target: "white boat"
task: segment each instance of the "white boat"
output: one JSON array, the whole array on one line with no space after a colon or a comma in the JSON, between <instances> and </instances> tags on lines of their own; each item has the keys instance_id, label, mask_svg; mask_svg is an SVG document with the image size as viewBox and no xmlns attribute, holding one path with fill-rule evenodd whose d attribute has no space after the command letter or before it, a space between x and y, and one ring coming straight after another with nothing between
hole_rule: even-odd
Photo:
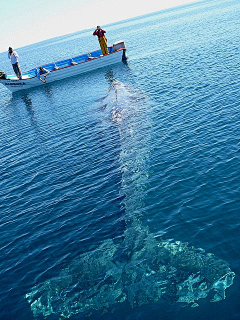
<instances>
[{"instance_id":1,"label":"white boat","mask_svg":"<svg viewBox=\"0 0 240 320\"><path fill-rule=\"evenodd\" d=\"M80 74L84 73L116 63L122 61L126 60L126 49L124 41L118 41L110 47L108 47L109 53L108 55L102 55L101 50L94 51L89 53L80 55L75 57L43 65L41 66L49 72L46 78L46 83L43 76L39 77L39 68L40 66L30 70L22 73L22 79L20 80L14 75L7 75L5 79L0 79L0 83L13 92L24 90L56 81L60 80Z\"/></svg>"}]
</instances>

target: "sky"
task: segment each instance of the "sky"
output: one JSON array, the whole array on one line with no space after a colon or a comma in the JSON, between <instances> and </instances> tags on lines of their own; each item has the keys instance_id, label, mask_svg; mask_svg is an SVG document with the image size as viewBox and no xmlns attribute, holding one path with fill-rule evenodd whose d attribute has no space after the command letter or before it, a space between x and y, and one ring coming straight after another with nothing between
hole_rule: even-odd
<instances>
[{"instance_id":1,"label":"sky","mask_svg":"<svg viewBox=\"0 0 240 320\"><path fill-rule=\"evenodd\" d=\"M7 51L9 46L17 48L44 40L71 33L95 27L99 25L103 26L110 23L116 22L141 15L193 2L197 2L199 0L106 0L0 0L0 52Z\"/></svg>"}]
</instances>

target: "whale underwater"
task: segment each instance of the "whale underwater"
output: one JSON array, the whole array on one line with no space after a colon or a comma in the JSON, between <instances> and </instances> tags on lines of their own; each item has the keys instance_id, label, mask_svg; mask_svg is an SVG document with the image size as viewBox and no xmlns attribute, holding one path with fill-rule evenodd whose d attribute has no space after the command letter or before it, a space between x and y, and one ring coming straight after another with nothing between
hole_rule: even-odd
<instances>
[{"instance_id":1,"label":"whale underwater","mask_svg":"<svg viewBox=\"0 0 240 320\"><path fill-rule=\"evenodd\" d=\"M95 312L101 314L108 313L126 303L133 308L149 304L156 304L162 301L172 304L179 303L185 306L197 307L199 299L211 297L210 302L217 302L226 298L226 289L232 285L235 275L227 262L200 248L196 248L185 242L154 236L142 220L144 213L144 199L148 177L148 162L151 142L151 125L148 115L148 102L142 93L132 89L118 81L113 81L107 94L101 101L102 107L110 117L112 122L118 127L121 149L119 157L119 163L122 176L121 188L120 192L124 195L123 206L125 210L125 230L121 239L107 239L96 249L82 254L71 262L67 267L60 271L59 275L35 286L25 297L29 303L34 317L45 317L53 315L68 318L72 315L81 313L83 317Z\"/></svg>"}]
</instances>

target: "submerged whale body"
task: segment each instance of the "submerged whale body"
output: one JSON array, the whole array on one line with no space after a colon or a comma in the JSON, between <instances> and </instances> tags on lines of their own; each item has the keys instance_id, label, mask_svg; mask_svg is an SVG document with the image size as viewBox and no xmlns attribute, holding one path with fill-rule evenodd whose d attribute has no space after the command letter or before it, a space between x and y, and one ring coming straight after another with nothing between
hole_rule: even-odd
<instances>
[{"instance_id":1,"label":"submerged whale body","mask_svg":"<svg viewBox=\"0 0 240 320\"><path fill-rule=\"evenodd\" d=\"M158 240L149 233L147 229L138 229L131 227L125 233L125 238L122 244L117 244L112 240L107 240L97 249L91 252L83 254L72 262L68 268L62 270L58 277L49 280L35 287L26 297L36 318L40 315L47 316L54 314L67 318L73 314L80 313L88 313L94 310L107 312L123 303L127 303L134 307L158 302L164 300L170 303L180 303L189 304L193 307L198 306L197 301L208 296L210 292L214 292L213 302L225 299L225 290L233 284L234 275L227 263L214 255L206 252L202 249L192 247L179 241L167 240Z\"/></svg>"},{"instance_id":2,"label":"submerged whale body","mask_svg":"<svg viewBox=\"0 0 240 320\"><path fill-rule=\"evenodd\" d=\"M135 94L120 82L114 82L107 96L101 101L107 114L111 114L111 121L118 126L121 145L121 149L119 162L122 175L121 193L125 195L123 202L126 216L126 228L121 241L105 240L100 247L90 252L86 252L78 257L66 268L61 271L59 275L36 286L25 296L35 317L55 315L67 318L78 313L88 316L92 311L96 311L100 314L108 312L127 303L133 308L143 305L158 303L163 301L196 307L199 299L208 297L213 303L225 299L225 290L232 285L235 274L231 270L228 263L203 249L191 246L187 243L170 239L156 238L141 221L144 193L148 176L148 170L147 166L149 153L150 137L147 116L148 106L140 108L145 101L139 93Z\"/></svg>"}]
</instances>

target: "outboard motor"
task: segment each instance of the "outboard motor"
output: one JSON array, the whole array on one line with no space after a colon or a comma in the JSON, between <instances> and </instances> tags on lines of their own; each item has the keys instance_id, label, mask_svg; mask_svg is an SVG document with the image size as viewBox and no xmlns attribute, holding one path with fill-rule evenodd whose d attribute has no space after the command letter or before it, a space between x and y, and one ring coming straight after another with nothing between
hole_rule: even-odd
<instances>
[{"instance_id":1,"label":"outboard motor","mask_svg":"<svg viewBox=\"0 0 240 320\"><path fill-rule=\"evenodd\" d=\"M126 48L125 44L123 40L116 42L113 44L113 48L115 52L116 51L120 49L123 49L122 61L126 61L127 60L126 53Z\"/></svg>"}]
</instances>

